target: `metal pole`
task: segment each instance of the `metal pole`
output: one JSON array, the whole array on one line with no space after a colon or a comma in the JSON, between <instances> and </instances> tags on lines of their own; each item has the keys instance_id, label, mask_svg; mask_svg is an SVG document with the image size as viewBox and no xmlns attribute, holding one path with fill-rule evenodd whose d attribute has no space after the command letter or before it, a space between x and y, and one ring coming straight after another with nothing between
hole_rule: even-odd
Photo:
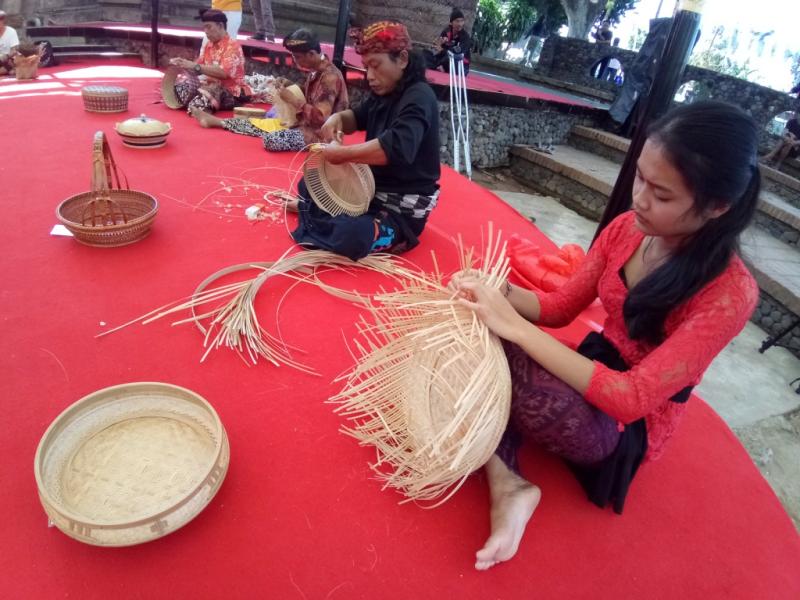
<instances>
[{"instance_id":1,"label":"metal pole","mask_svg":"<svg viewBox=\"0 0 800 600\"><path fill-rule=\"evenodd\" d=\"M350 6L350 0L339 0L339 10L334 45L334 51L332 59L334 65L344 73L345 72L344 55L344 51L349 20Z\"/></svg>"},{"instance_id":2,"label":"metal pole","mask_svg":"<svg viewBox=\"0 0 800 600\"><path fill-rule=\"evenodd\" d=\"M151 19L151 67L156 68L158 67L159 41L158 27L159 15L159 0L151 0L151 12L152 10Z\"/></svg>"},{"instance_id":3,"label":"metal pole","mask_svg":"<svg viewBox=\"0 0 800 600\"><path fill-rule=\"evenodd\" d=\"M595 240L605 226L617 216L630 208L638 158L646 139L646 132L650 123L660 117L668 110L679 84L699 29L703 0L680 0L679 10L674 17L657 70L648 94L640 99L641 105L638 113L640 117L636 124L629 148L608 203L595 233Z\"/></svg>"}]
</instances>

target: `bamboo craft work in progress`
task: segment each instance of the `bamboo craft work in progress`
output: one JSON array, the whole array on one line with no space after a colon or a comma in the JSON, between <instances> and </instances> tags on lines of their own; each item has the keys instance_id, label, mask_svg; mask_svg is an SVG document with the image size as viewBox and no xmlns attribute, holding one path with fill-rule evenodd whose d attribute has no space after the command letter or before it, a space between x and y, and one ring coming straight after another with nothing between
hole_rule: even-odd
<instances>
[{"instance_id":1,"label":"bamboo craft work in progress","mask_svg":"<svg viewBox=\"0 0 800 600\"><path fill-rule=\"evenodd\" d=\"M350 422L341 429L364 445L374 445L379 458L371 466L386 487L392 487L402 492L408 501L436 502L432 507L441 505L457 491L471 473L485 464L497 447L509 419L511 395L511 380L508 364L500 340L467 308L457 302L452 291L445 286L437 269L434 275L421 277L410 274L399 291L380 294L373 297L378 304L370 307L373 324L363 318L359 326L363 341L357 345L361 355L352 372L338 379L346 381L344 389L328 401L339 405L334 410ZM498 289L505 283L509 270L504 244L490 239L487 254L477 274L488 286ZM471 254L462 252L462 267L470 266Z\"/></svg>"},{"instance_id":2,"label":"bamboo craft work in progress","mask_svg":"<svg viewBox=\"0 0 800 600\"><path fill-rule=\"evenodd\" d=\"M188 299L167 304L129 322L102 333L95 337L105 336L137 322L144 324L181 312L190 311L193 316L175 321L172 325L194 323L204 336L203 345L206 349L201 359L202 363L212 350L222 347L233 349L246 364L257 364L260 357L277 366L286 365L307 373L317 375L314 369L293 359L290 351L298 349L288 345L282 339L271 334L262 326L254 307L255 298L262 286L272 277L282 275L300 282L311 283L334 295L355 302L366 303L363 297L323 284L318 278L320 269L343 269L355 267L368 269L392 277L399 268L395 259L387 255L370 255L356 262L345 257L321 250L312 250L284 256L273 262L254 262L231 266L215 273L202 282ZM261 271L254 278L209 289L208 286L224 276L247 270ZM203 307L205 312L197 313Z\"/></svg>"}]
</instances>

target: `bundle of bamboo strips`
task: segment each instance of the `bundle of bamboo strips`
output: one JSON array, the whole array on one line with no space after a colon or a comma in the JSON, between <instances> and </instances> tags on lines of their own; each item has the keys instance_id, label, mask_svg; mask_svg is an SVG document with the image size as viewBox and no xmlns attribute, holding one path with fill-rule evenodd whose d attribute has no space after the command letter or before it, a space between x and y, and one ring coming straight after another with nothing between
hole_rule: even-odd
<instances>
[{"instance_id":1,"label":"bundle of bamboo strips","mask_svg":"<svg viewBox=\"0 0 800 600\"><path fill-rule=\"evenodd\" d=\"M363 296L324 284L317 278L321 269L363 268L391 276L400 269L398 261L392 256L375 254L356 261L325 251L313 250L287 254L273 262L258 262L235 265L214 273L200 284L190 297L165 305L135 319L96 336L101 337L138 322L145 324L182 311L191 311L190 317L174 321L173 325L194 323L204 335L203 347L207 348L201 359L202 363L213 349L227 347L235 351L246 364L257 364L259 356L276 366L286 365L311 374L318 374L314 369L292 358L291 351L297 349L285 343L281 337L270 334L261 324L254 308L256 295L267 280L275 276L282 276L316 285L327 292L357 303L369 303ZM208 286L222 277L244 270L261 271L251 279L208 289ZM408 275L413 273L413 269L406 267L401 270Z\"/></svg>"},{"instance_id":2,"label":"bundle of bamboo strips","mask_svg":"<svg viewBox=\"0 0 800 600\"><path fill-rule=\"evenodd\" d=\"M362 318L359 327L362 339L356 342L360 357L352 371L338 379L346 382L343 391L328 400L338 405L334 410L350 422L341 431L377 449L377 460L371 466L385 486L398 489L411 501L437 502L432 506L439 506L452 496L471 473L486 463L496 448L508 422L511 396L510 371L500 340L467 308L457 302L454 292L446 287L437 268L433 275L425 276L410 272L395 272L402 281L401 290L377 295L369 308L373 323ZM505 283L509 270L504 244L499 239L491 240L491 232L482 266L472 271L488 285L498 289ZM462 268L472 267L472 252L464 252L461 246Z\"/></svg>"}]
</instances>

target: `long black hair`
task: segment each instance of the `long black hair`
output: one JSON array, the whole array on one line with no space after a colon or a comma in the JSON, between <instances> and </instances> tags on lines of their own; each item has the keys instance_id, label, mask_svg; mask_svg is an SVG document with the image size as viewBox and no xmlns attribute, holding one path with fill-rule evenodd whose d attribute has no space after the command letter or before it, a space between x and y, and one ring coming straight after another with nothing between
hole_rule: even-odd
<instances>
[{"instance_id":1,"label":"long black hair","mask_svg":"<svg viewBox=\"0 0 800 600\"><path fill-rule=\"evenodd\" d=\"M411 49L407 51L408 53L408 63L405 69L397 89L401 92L414 83L421 81L427 81L426 76L427 64L421 51L415 49ZM389 57L393 62L397 62L402 52L390 52Z\"/></svg>"},{"instance_id":2,"label":"long black hair","mask_svg":"<svg viewBox=\"0 0 800 600\"><path fill-rule=\"evenodd\" d=\"M725 213L709 220L685 241L667 261L645 277L630 292L622 308L630 338L657 344L663 340L665 320L670 311L687 300L727 268L732 255L739 250L739 235L748 226L756 210L761 181L757 160L758 133L754 121L740 108L721 102L705 101L694 103L675 109L653 124L648 132L648 139L660 147L670 162L680 173L694 196L693 210L698 213L723 206L729 207Z\"/></svg>"}]
</instances>

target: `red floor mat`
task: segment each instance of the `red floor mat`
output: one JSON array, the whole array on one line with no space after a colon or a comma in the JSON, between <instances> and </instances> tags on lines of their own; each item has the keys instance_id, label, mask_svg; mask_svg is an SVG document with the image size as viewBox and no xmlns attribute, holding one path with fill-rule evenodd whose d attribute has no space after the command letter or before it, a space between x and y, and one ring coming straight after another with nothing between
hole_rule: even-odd
<instances>
[{"instance_id":1,"label":"red floor mat","mask_svg":"<svg viewBox=\"0 0 800 600\"><path fill-rule=\"evenodd\" d=\"M3 470L0 511L6 520L0 557L0 588L6 598L187 598L658 598L800 598L800 540L787 515L730 430L700 399L693 399L683 423L662 460L644 467L631 491L623 517L590 505L563 464L531 447L523 449L522 471L542 487L544 496L515 560L482 574L472 570L474 553L488 535L487 492L482 475L473 476L448 504L432 511L400 504L397 494L381 491L366 466L373 454L337 432L339 421L324 400L337 388L329 382L351 363L342 338L351 339L358 310L309 286L291 290L281 312L281 332L287 341L308 351L305 360L322 372L319 378L261 364L247 369L231 352L215 352L203 365L199 332L159 321L95 340L95 333L186 295L211 272L236 263L275 259L291 245L283 223L249 223L242 218L241 179L285 187L292 155L266 154L255 139L202 129L186 115L154 103L159 74L139 67L81 66L46 70L35 84L0 80L0 112L4 117L0 204L3 212L0 362L4 421L0 436ZM47 425L70 403L98 388L126 381L167 381L195 390L213 403L230 435L231 469L217 497L199 517L174 534L139 547L104 549L80 544L48 526L37 497L32 466L36 446ZM100 128L108 133L114 154L134 187L155 194L162 204L152 236L134 246L101 250L49 235L58 201L89 188L91 135ZM491 194L445 168L441 201L411 260L430 268L433 249L444 269L456 269L454 233L477 245L490 219L506 234L523 234L544 245L549 243L536 228ZM143 113L172 123L174 130L163 150L125 149L113 131L114 122ZM119 116L84 113L78 88L101 81L118 81L131 89L130 111ZM260 300L265 323L272 328L274 307L289 283L266 287ZM333 278L366 290L378 284L374 276Z\"/></svg>"}]
</instances>

